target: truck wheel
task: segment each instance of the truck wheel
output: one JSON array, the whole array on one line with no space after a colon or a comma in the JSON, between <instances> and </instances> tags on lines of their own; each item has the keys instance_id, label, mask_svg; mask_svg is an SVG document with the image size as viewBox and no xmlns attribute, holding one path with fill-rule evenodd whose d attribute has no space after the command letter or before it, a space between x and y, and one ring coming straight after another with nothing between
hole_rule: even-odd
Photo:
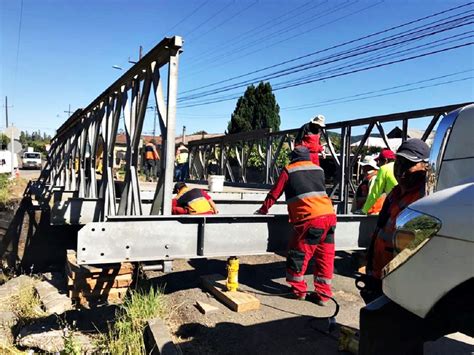
<instances>
[{"instance_id":1,"label":"truck wheel","mask_svg":"<svg viewBox=\"0 0 474 355\"><path fill-rule=\"evenodd\" d=\"M471 301L474 293L474 278L471 278L458 286L452 290L437 303L427 317L428 323L432 324L433 340L450 333L457 332L461 332L472 337L474 336L474 303Z\"/></svg>"}]
</instances>

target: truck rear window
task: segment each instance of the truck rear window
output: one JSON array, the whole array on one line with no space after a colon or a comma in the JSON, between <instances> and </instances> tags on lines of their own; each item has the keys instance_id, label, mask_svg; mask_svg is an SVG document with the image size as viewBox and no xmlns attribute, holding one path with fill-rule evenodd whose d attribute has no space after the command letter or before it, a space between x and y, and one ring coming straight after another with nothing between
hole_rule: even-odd
<instances>
[{"instance_id":1,"label":"truck rear window","mask_svg":"<svg viewBox=\"0 0 474 355\"><path fill-rule=\"evenodd\" d=\"M25 153L24 156L24 158L31 159L40 159L40 154L38 153Z\"/></svg>"}]
</instances>

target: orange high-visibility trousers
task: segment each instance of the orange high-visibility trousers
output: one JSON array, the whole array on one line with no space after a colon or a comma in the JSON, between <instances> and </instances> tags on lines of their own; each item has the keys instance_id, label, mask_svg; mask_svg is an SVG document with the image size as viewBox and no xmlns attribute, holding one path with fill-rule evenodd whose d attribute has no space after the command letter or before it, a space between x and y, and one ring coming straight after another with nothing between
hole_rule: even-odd
<instances>
[{"instance_id":1,"label":"orange high-visibility trousers","mask_svg":"<svg viewBox=\"0 0 474 355\"><path fill-rule=\"evenodd\" d=\"M314 258L313 282L315 290L323 301L327 300L328 296L332 296L331 286L332 282L334 267L336 215L332 214L330 215L325 215L294 225L294 234L290 240L288 251L286 269L286 279L297 297L304 297L307 290L307 285L304 277L309 261Z\"/></svg>"}]
</instances>

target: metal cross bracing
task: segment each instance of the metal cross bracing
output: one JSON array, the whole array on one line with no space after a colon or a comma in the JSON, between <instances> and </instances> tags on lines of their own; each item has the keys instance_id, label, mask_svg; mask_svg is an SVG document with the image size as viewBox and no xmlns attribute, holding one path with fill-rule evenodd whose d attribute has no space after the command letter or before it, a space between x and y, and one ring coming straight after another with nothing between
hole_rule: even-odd
<instances>
[{"instance_id":1,"label":"metal cross bracing","mask_svg":"<svg viewBox=\"0 0 474 355\"><path fill-rule=\"evenodd\" d=\"M198 182L205 182L212 173L225 176L227 186L241 186L270 187L275 181L283 167L284 156L293 149L295 136L299 129L272 132L268 130L261 130L218 137L190 142L188 146L190 153L190 180ZM466 103L458 104L351 120L327 124L322 131L322 141L326 142L330 157L327 161L331 162L335 172L332 180L328 182L329 194L338 205L338 213L347 214L349 209L350 195L354 193L357 185L353 178L356 171L356 165L367 140L373 132L377 131L387 147L390 148L389 141L383 125L392 122L401 121L401 138L403 142L408 136L409 122L416 119L428 117L429 122L421 138L425 141L432 133L440 117ZM351 138L355 129L367 126L358 146L351 147ZM250 156L257 157L260 167L250 166ZM335 150L335 133L339 139L339 149Z\"/></svg>"},{"instance_id":2,"label":"metal cross bracing","mask_svg":"<svg viewBox=\"0 0 474 355\"><path fill-rule=\"evenodd\" d=\"M139 215L143 214L138 179L139 146L146 109L150 95L155 100L162 138L161 163L161 176L151 210L155 213L171 214L171 196L173 180L176 105L179 57L182 45L182 38L177 36L172 38L165 38L137 63L84 109L78 110L60 127L52 141L46 164L37 182L31 185L27 193L34 196L43 203L49 203L54 192L68 193L71 197L85 201L91 200L96 202L94 217L98 220L103 220L106 216L121 215ZM113 151L121 117L123 118L126 139L125 176L120 200L116 199L116 193L113 169ZM166 100L163 91L163 81L160 70L167 66L166 89ZM96 168L97 159L101 160L102 174L98 182ZM102 151L98 157L98 148Z\"/></svg>"}]
</instances>

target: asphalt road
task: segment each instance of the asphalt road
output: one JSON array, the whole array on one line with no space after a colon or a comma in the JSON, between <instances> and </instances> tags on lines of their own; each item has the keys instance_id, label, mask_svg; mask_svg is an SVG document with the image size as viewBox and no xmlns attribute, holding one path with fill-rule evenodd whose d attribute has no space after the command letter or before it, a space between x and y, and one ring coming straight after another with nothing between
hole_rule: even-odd
<instances>
[{"instance_id":1,"label":"asphalt road","mask_svg":"<svg viewBox=\"0 0 474 355\"><path fill-rule=\"evenodd\" d=\"M19 171L20 177L25 179L28 180L33 180L37 179L40 175L41 170L25 169L20 169Z\"/></svg>"}]
</instances>

